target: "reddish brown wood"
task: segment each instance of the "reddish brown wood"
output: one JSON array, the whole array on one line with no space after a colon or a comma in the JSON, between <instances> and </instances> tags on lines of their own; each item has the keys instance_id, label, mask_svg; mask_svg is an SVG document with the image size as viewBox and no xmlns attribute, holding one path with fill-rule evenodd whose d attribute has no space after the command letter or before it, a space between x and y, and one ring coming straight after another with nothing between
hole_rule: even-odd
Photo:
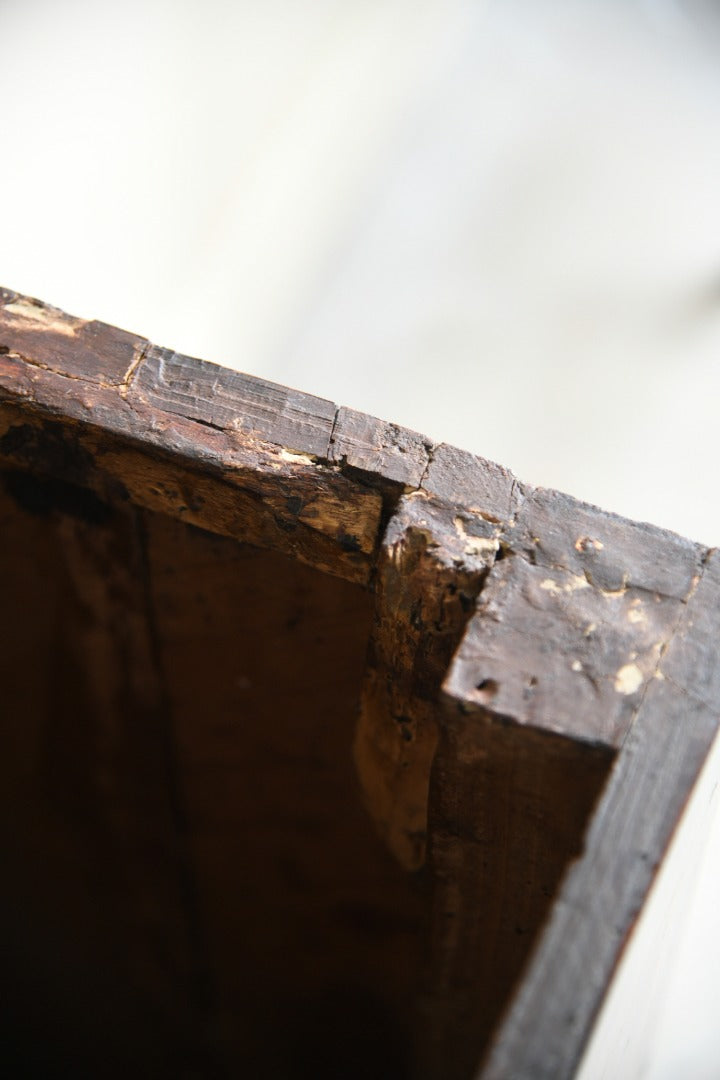
<instances>
[{"instance_id":1,"label":"reddish brown wood","mask_svg":"<svg viewBox=\"0 0 720 1080\"><path fill-rule=\"evenodd\" d=\"M572 1076L620 956L716 730L719 708L717 554L651 526L629 522L551 491L532 490L493 463L326 401L160 349L145 340L4 290L0 292L0 549L8 580L3 592L2 850L10 882L3 913L13 935L6 1031L31 1075L47 1076L50 1061L97 1075L289 1076L524 1077Z\"/></svg>"}]
</instances>

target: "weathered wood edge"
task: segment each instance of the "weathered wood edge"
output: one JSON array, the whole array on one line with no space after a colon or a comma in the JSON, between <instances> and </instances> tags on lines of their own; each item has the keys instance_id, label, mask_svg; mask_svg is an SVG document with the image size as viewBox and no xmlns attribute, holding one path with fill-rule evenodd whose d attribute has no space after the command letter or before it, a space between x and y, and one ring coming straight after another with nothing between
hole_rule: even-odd
<instances>
[{"instance_id":1,"label":"weathered wood edge","mask_svg":"<svg viewBox=\"0 0 720 1080\"><path fill-rule=\"evenodd\" d=\"M554 903L549 920L503 1025L499 1028L480 1076L485 1080L499 1080L506 1077L553 1079L574 1076L605 994L719 727L720 669L717 659L718 609L720 605L720 551L710 552L702 573L665 648L591 820L582 855L571 868Z\"/></svg>"},{"instance_id":2,"label":"weathered wood edge","mask_svg":"<svg viewBox=\"0 0 720 1080\"><path fill-rule=\"evenodd\" d=\"M413 520L405 523L405 537L426 537L422 562L437 560L446 584L480 555L472 585L480 604L465 633L465 617L453 621L454 644L463 643L445 682L445 704L470 719L535 730L619 751L608 788L593 819L584 855L567 880L515 1006L498 1032L485 1075L536 1075L571 1076L620 953L715 731L712 703L719 697L715 651L682 630L690 602L695 610L708 585L697 586L709 552L663 529L626 520L560 494L522 485L502 467L382 421L191 358L178 357L126 332L71 317L42 303L5 290L0 292L0 403L11 431L20 424L93 433L81 450L102 452L102 483L127 480L118 457L137 453L139 481L126 493L137 503L287 554L361 584L371 584L397 541L403 506L412 504ZM564 626L563 651L581 647L590 597L595 605L610 600L628 625L618 641L611 634L599 650L606 668L590 680L621 681L632 701L607 724L607 684L596 701L590 694L580 726L558 716L557 700L573 695L578 670L555 672L557 693L524 695L532 670L513 671L507 654L522 611L539 610L538 641ZM557 1012L578 998L573 980L589 961L585 953L565 979L561 970L567 934L591 941L595 918L573 901L573 890L593 889L593 866L604 857L613 874L622 872L629 844L612 851L616 807L635 812L624 835L642 839L646 876L636 875L631 901L624 896L589 990L567 1024ZM701 699L665 669L684 647L680 667L714 673ZM44 448L46 470L72 482L90 483L62 454L54 461L52 436ZM488 623L506 651L503 683L488 672ZM682 732L675 695L703 715L697 731ZM179 473L187 472L190 487L206 485L204 507L193 507ZM627 783L659 801L656 823ZM382 598L393 591L378 589L378 627L394 613ZM2 453L14 465L24 464L11 438ZM630 612L651 604L651 630ZM659 758L670 744L677 764L664 769ZM552 1016L542 985L555 978ZM411 571L406 577L408 594L424 590ZM264 522L248 532L249 509ZM460 537L466 549L446 559ZM244 512L232 514L233 503L245 500ZM157 484L158 461L169 471ZM717 618L707 608L704 615L717 630ZM616 657L638 655L613 668ZM589 654L573 657L585 669ZM423 517L423 500L433 512Z\"/></svg>"},{"instance_id":3,"label":"weathered wood edge","mask_svg":"<svg viewBox=\"0 0 720 1080\"><path fill-rule=\"evenodd\" d=\"M422 490L449 503L458 500L452 475L460 470L489 516L508 516L516 481L503 468L448 447L437 447L419 435L336 406L331 402L152 345L146 339L98 322L76 318L38 300L0 288L0 405L4 412L4 431L28 423L37 429L28 439L27 454L36 456L44 439L44 467L60 479L101 487L122 485L137 504L172 514L198 526L283 551L322 570L365 584L372 578L380 537L402 492ZM24 462L17 431L1 443L0 454L19 466ZM59 450L63 427L76 443L73 466ZM254 513L232 514L232 498L242 503L243 491L249 495ZM192 486L205 490L195 501L188 493ZM178 470L192 474L192 484L184 484ZM77 465L80 456L88 466L79 477ZM136 455L130 468L118 458ZM251 518L261 522L261 528L247 528Z\"/></svg>"},{"instance_id":4,"label":"weathered wood edge","mask_svg":"<svg viewBox=\"0 0 720 1080\"><path fill-rule=\"evenodd\" d=\"M646 577L653 567L656 576L676 548L698 547L658 527L628 521L559 493L522 485L508 470L478 456L317 397L155 346L144 338L95 321L78 319L38 300L0 288L0 399L27 412L80 424L142 448L244 481L251 472L266 473L281 488L286 480L321 482L326 490L335 489L340 503L366 498L367 528L355 541L343 530L332 538L345 553L371 564L389 516L402 495L420 491L461 512L502 526L500 549L516 551L532 562L540 560L593 576L593 583L608 589L617 588L618 570L613 555L594 545L582 549L567 547L568 521L589 532L601 528L613 537L628 533L624 552L635 550L634 568ZM673 595L673 583L647 579L637 583ZM379 509L378 494L385 500L384 512ZM322 531L323 521L313 523L316 532Z\"/></svg>"},{"instance_id":5,"label":"weathered wood edge","mask_svg":"<svg viewBox=\"0 0 720 1080\"><path fill-rule=\"evenodd\" d=\"M86 323L6 290L0 293L0 409L3 413L0 454L15 466L35 462L61 481L99 488L99 494L124 494L141 506L178 516L192 524L291 555L322 570L367 585L384 514L381 494L352 480L326 461L332 422L325 416L325 451L320 455L314 423L317 400L197 360L169 358L147 341L96 323ZM144 363L157 364L162 377L154 388L141 376ZM167 409L159 406L160 397L167 398ZM184 416L180 402L189 397ZM187 385L198 385L195 398ZM236 402L234 419L228 401Z\"/></svg>"},{"instance_id":6,"label":"weathered wood edge","mask_svg":"<svg viewBox=\"0 0 720 1080\"><path fill-rule=\"evenodd\" d=\"M33 298L0 287L0 356L7 357L3 371L7 397L120 434L142 436L142 441L203 461L214 459L200 428L235 436L234 445L255 448L279 447L289 459L309 459L334 474L344 473L395 496L421 489L450 503L483 502L503 521L510 518L518 481L503 467L444 444L435 444L422 435L295 390L154 345L146 339L99 322L80 319ZM108 407L124 412L123 403L157 418L145 430L125 416L114 423ZM186 430L188 421L193 438L198 440L196 453L191 455L189 441L172 440L173 429ZM77 401L82 391L69 383L85 384L94 391L116 391L93 400ZM218 454L231 445L218 442Z\"/></svg>"}]
</instances>

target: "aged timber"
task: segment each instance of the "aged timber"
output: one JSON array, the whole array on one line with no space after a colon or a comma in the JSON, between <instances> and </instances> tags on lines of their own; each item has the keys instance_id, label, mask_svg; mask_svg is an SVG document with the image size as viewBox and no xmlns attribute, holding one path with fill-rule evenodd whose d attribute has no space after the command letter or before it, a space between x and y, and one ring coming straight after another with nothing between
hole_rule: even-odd
<instances>
[{"instance_id":1,"label":"aged timber","mask_svg":"<svg viewBox=\"0 0 720 1080\"><path fill-rule=\"evenodd\" d=\"M44 1076L57 1060L77 1074L231 1077L242 1067L256 1077L556 1078L573 1076L617 965L716 732L720 695L718 555L653 526L630 522L552 491L528 488L498 465L333 403L157 347L145 339L0 289L0 551L6 571L0 675L4 686L1 852L10 888L2 910L13 941L3 1033L29 1075Z\"/></svg>"}]
</instances>

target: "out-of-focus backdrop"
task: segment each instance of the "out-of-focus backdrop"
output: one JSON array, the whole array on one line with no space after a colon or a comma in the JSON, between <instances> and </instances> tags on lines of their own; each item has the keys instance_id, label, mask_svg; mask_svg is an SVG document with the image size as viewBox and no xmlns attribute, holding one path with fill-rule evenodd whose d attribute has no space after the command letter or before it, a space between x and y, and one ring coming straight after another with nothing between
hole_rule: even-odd
<instances>
[{"instance_id":1,"label":"out-of-focus backdrop","mask_svg":"<svg viewBox=\"0 0 720 1080\"><path fill-rule=\"evenodd\" d=\"M0 0L0 100L2 104L0 282L84 316L97 317L145 334L158 343L329 397L503 462L523 478L662 525L710 544L720 544L720 500L715 494L720 434L720 9L699 0L532 0L123 0ZM683 912L681 944L658 1021L632 1074L659 1080L720 1077L720 1034L716 1005L720 981L720 826L710 813L706 862Z\"/></svg>"}]
</instances>

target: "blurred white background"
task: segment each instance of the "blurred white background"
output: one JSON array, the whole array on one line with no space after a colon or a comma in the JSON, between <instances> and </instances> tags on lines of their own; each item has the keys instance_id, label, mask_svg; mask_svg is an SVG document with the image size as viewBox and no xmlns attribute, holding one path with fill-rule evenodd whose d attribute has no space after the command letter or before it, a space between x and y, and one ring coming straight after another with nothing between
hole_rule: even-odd
<instances>
[{"instance_id":1,"label":"blurred white background","mask_svg":"<svg viewBox=\"0 0 720 1080\"><path fill-rule=\"evenodd\" d=\"M664 0L606 1L356 0L0 0L0 88L2 104L0 283L146 335L161 344L330 397L501 461L525 480L562 489L635 518L653 521L710 544L720 544L720 503L712 480L720 454L720 17L711 3ZM717 812L703 818L709 854L685 909L682 943L659 1022L634 1075L660 1080L720 1078L720 1026L716 1004L720 982L720 830Z\"/></svg>"}]
</instances>

